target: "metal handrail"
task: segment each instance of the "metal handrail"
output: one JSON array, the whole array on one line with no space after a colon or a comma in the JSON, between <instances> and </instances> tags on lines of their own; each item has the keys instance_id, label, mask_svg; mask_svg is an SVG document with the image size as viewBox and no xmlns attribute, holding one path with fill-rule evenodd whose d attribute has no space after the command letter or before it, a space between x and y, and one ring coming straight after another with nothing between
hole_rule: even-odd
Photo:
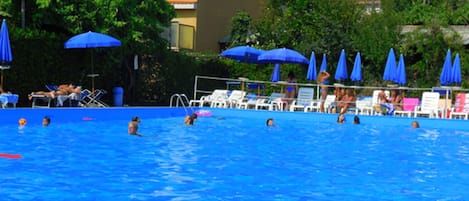
<instances>
[{"instance_id":1,"label":"metal handrail","mask_svg":"<svg viewBox=\"0 0 469 201\"><path fill-rule=\"evenodd\" d=\"M179 103L181 104L185 111L185 112L187 116L188 112L187 108L189 105L189 101L188 97L184 94L173 94L170 99L170 107L173 107L173 101L176 96L175 103L175 107L179 107ZM190 108L193 114L193 110L190 106ZM184 102L185 100L186 102ZM187 103L187 106L186 104Z\"/></svg>"}]
</instances>

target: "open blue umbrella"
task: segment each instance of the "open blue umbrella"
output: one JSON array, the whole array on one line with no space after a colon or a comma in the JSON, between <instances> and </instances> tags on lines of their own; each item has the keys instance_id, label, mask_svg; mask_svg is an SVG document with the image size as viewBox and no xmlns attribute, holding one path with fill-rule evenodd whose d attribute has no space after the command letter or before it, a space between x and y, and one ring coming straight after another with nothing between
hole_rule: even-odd
<instances>
[{"instance_id":1,"label":"open blue umbrella","mask_svg":"<svg viewBox=\"0 0 469 201\"><path fill-rule=\"evenodd\" d=\"M307 73L307 79L310 80L316 80L317 78L316 61L314 52L314 50L311 54L310 60Z\"/></svg>"},{"instance_id":2,"label":"open blue umbrella","mask_svg":"<svg viewBox=\"0 0 469 201\"><path fill-rule=\"evenodd\" d=\"M324 52L323 56L322 63L321 62L320 72L327 71L327 62L326 55Z\"/></svg>"},{"instance_id":3,"label":"open blue umbrella","mask_svg":"<svg viewBox=\"0 0 469 201\"><path fill-rule=\"evenodd\" d=\"M443 66L440 76L440 81L441 85L445 86L451 84L451 76L452 66L451 55L451 51L448 49L445 60Z\"/></svg>"},{"instance_id":4,"label":"open blue umbrella","mask_svg":"<svg viewBox=\"0 0 469 201\"><path fill-rule=\"evenodd\" d=\"M219 54L223 57L236 60L239 62L252 63L257 63L259 55L266 51L261 50L248 46L238 46L226 50Z\"/></svg>"},{"instance_id":5,"label":"open blue umbrella","mask_svg":"<svg viewBox=\"0 0 469 201\"><path fill-rule=\"evenodd\" d=\"M121 46L121 42L117 39L105 34L93 32L89 31L89 32L84 33L74 36L65 42L64 46L66 49L73 48L87 48L108 47ZM94 92L94 77L99 76L98 74L94 74L93 52L91 50L91 72L88 76L92 78L92 89Z\"/></svg>"},{"instance_id":6,"label":"open blue umbrella","mask_svg":"<svg viewBox=\"0 0 469 201\"><path fill-rule=\"evenodd\" d=\"M394 81L395 82L400 85L404 85L406 82L406 74L405 67L404 58L402 54L400 54L397 70L397 75Z\"/></svg>"},{"instance_id":7,"label":"open blue umbrella","mask_svg":"<svg viewBox=\"0 0 469 201\"><path fill-rule=\"evenodd\" d=\"M391 48L389 52L383 76L383 80L394 81L395 79L397 67L396 66L396 61L395 54L393 48Z\"/></svg>"},{"instance_id":8,"label":"open blue umbrella","mask_svg":"<svg viewBox=\"0 0 469 201\"><path fill-rule=\"evenodd\" d=\"M271 80L272 82L276 82L280 81L280 64L275 64L274 67L274 69L271 76Z\"/></svg>"},{"instance_id":9,"label":"open blue umbrella","mask_svg":"<svg viewBox=\"0 0 469 201\"><path fill-rule=\"evenodd\" d=\"M462 81L461 77L461 73L460 60L459 54L456 54L456 56L453 63L452 72L452 83L459 85L460 85Z\"/></svg>"},{"instance_id":10,"label":"open blue umbrella","mask_svg":"<svg viewBox=\"0 0 469 201\"><path fill-rule=\"evenodd\" d=\"M360 52L358 52L355 59L354 65L350 78L352 81L356 81L357 82L362 81L361 63L361 59Z\"/></svg>"},{"instance_id":11,"label":"open blue umbrella","mask_svg":"<svg viewBox=\"0 0 469 201\"><path fill-rule=\"evenodd\" d=\"M10 62L13 60L10 43L6 21L7 20L3 19L0 31L0 67L2 71L1 80L1 86L3 86L3 70L8 69L9 69L10 66L6 64Z\"/></svg>"},{"instance_id":12,"label":"open blue umbrella","mask_svg":"<svg viewBox=\"0 0 469 201\"><path fill-rule=\"evenodd\" d=\"M335 78L337 80L344 80L348 78L348 75L346 63L345 52L343 48L342 50L339 59L338 64L336 69Z\"/></svg>"},{"instance_id":13,"label":"open blue umbrella","mask_svg":"<svg viewBox=\"0 0 469 201\"><path fill-rule=\"evenodd\" d=\"M265 63L281 63L302 64L307 64L309 63L308 59L298 52L297 51L285 48L277 48L279 49L275 49L263 52L258 58L258 61Z\"/></svg>"}]
</instances>

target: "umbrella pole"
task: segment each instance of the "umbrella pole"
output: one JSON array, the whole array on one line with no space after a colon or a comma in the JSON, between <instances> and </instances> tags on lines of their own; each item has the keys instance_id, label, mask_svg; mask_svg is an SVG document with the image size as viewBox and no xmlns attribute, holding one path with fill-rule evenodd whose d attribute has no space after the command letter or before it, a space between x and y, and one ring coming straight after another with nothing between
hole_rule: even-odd
<instances>
[{"instance_id":1,"label":"umbrella pole","mask_svg":"<svg viewBox=\"0 0 469 201\"><path fill-rule=\"evenodd\" d=\"M0 87L4 88L3 87L4 75L4 71L2 68L1 73L1 82Z\"/></svg>"}]
</instances>

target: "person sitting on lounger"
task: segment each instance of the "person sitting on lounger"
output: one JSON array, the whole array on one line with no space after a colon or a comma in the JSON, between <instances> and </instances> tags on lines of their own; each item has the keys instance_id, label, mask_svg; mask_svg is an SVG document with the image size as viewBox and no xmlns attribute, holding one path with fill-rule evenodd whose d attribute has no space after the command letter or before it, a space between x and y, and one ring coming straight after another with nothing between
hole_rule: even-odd
<instances>
[{"instance_id":1,"label":"person sitting on lounger","mask_svg":"<svg viewBox=\"0 0 469 201\"><path fill-rule=\"evenodd\" d=\"M391 97L387 98L383 91L379 95L380 103L383 114L392 115L395 110L402 110L402 100L403 100L402 96L398 93L396 89L392 89L390 92L390 96Z\"/></svg>"},{"instance_id":2,"label":"person sitting on lounger","mask_svg":"<svg viewBox=\"0 0 469 201\"><path fill-rule=\"evenodd\" d=\"M346 112L347 112L348 108L353 106L355 104L356 98L352 89L348 88L346 91L345 96L343 96L342 100L338 104L338 108L340 108L340 113L343 114Z\"/></svg>"}]
</instances>

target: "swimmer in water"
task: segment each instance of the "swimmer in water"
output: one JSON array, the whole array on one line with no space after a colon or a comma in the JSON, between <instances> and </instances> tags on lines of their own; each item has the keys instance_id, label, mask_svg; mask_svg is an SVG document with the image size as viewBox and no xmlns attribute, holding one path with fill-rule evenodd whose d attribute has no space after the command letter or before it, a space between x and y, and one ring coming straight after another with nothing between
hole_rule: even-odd
<instances>
[{"instance_id":1,"label":"swimmer in water","mask_svg":"<svg viewBox=\"0 0 469 201\"><path fill-rule=\"evenodd\" d=\"M197 114L193 113L192 115L188 116L186 116L184 121L185 123L185 125L193 125L194 122L197 118Z\"/></svg>"},{"instance_id":2,"label":"swimmer in water","mask_svg":"<svg viewBox=\"0 0 469 201\"><path fill-rule=\"evenodd\" d=\"M138 123L134 121L130 121L132 122L129 122L128 127L128 134L141 137L142 135L137 133L138 129Z\"/></svg>"}]
</instances>

